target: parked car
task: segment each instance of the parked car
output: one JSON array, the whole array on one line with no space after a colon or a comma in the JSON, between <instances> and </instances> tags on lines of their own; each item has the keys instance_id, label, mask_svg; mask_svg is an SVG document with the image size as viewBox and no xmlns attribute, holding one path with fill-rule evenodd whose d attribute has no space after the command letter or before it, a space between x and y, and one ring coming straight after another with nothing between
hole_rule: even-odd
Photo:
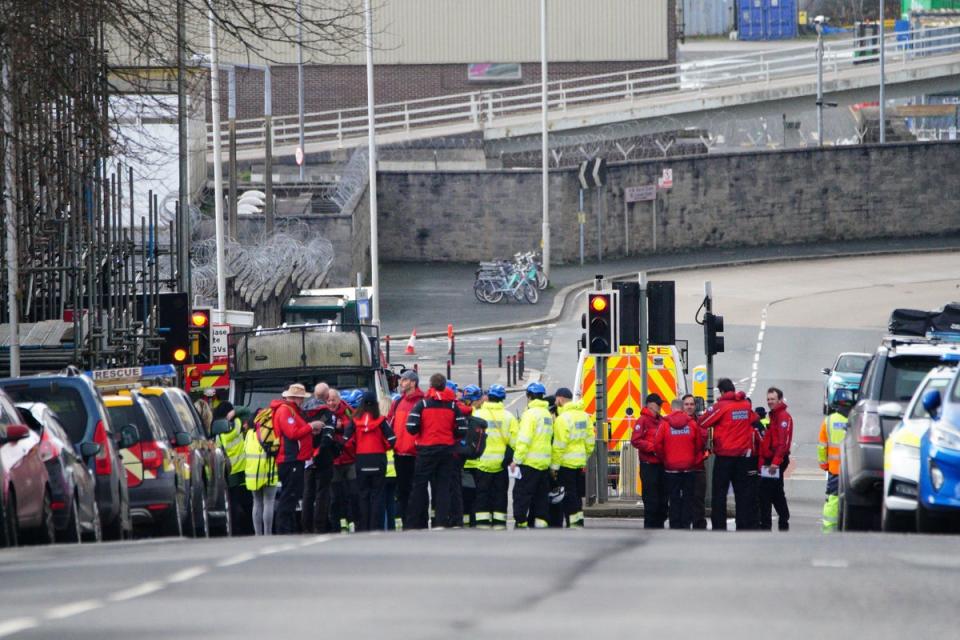
<instances>
[{"instance_id":1,"label":"parked car","mask_svg":"<svg viewBox=\"0 0 960 640\"><path fill-rule=\"evenodd\" d=\"M147 400L135 393L127 393L122 395L107 395L103 400L114 425L130 425L138 431L138 443L123 452L130 498L130 511L134 524L151 528L157 535L180 536L191 527L192 521L188 508L189 480L184 460L174 447L190 443L186 435L170 438L161 418Z\"/></svg>"},{"instance_id":2,"label":"parked car","mask_svg":"<svg viewBox=\"0 0 960 640\"><path fill-rule=\"evenodd\" d=\"M828 415L831 401L836 390L840 388L848 389L855 392L859 389L860 383L865 366L869 361L872 355L865 353L848 353L840 353L832 367L820 370L826 377L824 384L823 411L824 415Z\"/></svg>"},{"instance_id":3,"label":"parked car","mask_svg":"<svg viewBox=\"0 0 960 640\"><path fill-rule=\"evenodd\" d=\"M949 528L956 532L960 523L960 369L957 369L946 388L928 390L923 397L923 404L933 419L929 429L921 440L919 486L916 516L917 530L923 533L942 531Z\"/></svg>"},{"instance_id":4,"label":"parked car","mask_svg":"<svg viewBox=\"0 0 960 640\"><path fill-rule=\"evenodd\" d=\"M97 542L103 538L99 511L96 499L96 482L92 471L84 461L95 456L99 451L99 444L85 443L78 450L72 443L55 413L43 403L21 403L16 406L23 421L40 439L39 448L40 458L47 467L57 539L67 542L80 542L84 538Z\"/></svg>"},{"instance_id":5,"label":"parked car","mask_svg":"<svg viewBox=\"0 0 960 640\"><path fill-rule=\"evenodd\" d=\"M938 338L890 336L883 339L864 371L857 402L849 414L847 435L843 442L839 483L839 527L848 530L879 529L883 498L883 452L884 442L902 418L904 409L911 399L916 389L930 370L939 365L943 355L950 352L960 353L960 344L944 341Z\"/></svg>"},{"instance_id":6,"label":"parked car","mask_svg":"<svg viewBox=\"0 0 960 640\"><path fill-rule=\"evenodd\" d=\"M186 533L199 536L232 534L227 481L227 458L216 441L216 434L206 432L202 421L185 391L175 387L141 387L136 393L146 400L159 416L164 429L181 443L176 449L185 459L190 481L190 512L192 525ZM185 437L189 435L189 443Z\"/></svg>"},{"instance_id":7,"label":"parked car","mask_svg":"<svg viewBox=\"0 0 960 640\"><path fill-rule=\"evenodd\" d=\"M915 531L917 498L920 468L920 451L921 439L930 427L931 418L922 401L924 394L932 389L943 390L952 379L956 368L954 364L936 367L930 371L917 388L904 413L902 421L897 425L887 439L884 446L883 501L881 515L881 528L885 531Z\"/></svg>"},{"instance_id":8,"label":"parked car","mask_svg":"<svg viewBox=\"0 0 960 640\"><path fill-rule=\"evenodd\" d=\"M132 535L132 522L129 511L129 498L125 472L120 455L120 430L112 425L99 393L92 381L77 370L72 368L61 374L1 379L0 386L15 402L41 402L47 405L59 418L68 436L74 444L83 448L84 443L94 443L100 445L98 452L87 463L92 464L96 481L96 493L104 538L110 540L121 539Z\"/></svg>"}]
</instances>

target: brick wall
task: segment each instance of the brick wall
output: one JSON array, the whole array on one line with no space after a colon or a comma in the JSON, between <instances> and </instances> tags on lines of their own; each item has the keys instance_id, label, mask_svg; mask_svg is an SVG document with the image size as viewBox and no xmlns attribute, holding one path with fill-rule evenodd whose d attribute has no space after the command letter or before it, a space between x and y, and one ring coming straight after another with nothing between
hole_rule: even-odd
<instances>
[{"instance_id":1,"label":"brick wall","mask_svg":"<svg viewBox=\"0 0 960 640\"><path fill-rule=\"evenodd\" d=\"M810 242L848 238L882 238L960 231L960 181L943 179L937 167L960 166L960 143L905 143L897 144L703 156L664 161L640 161L610 165L606 190L586 196L586 244L588 256L596 257L599 208L605 257L623 256L629 231L630 253L649 252L653 247L652 203L631 203L625 225L623 187L655 183L663 168L673 168L674 188L659 195L656 225L658 251L677 251L708 247L729 247ZM539 171L502 171L446 172L380 172L380 260L455 261L472 262L539 247L541 228ZM572 262L578 259L578 181L574 170L557 170L550 173L552 246L554 262Z\"/></svg>"}]
</instances>

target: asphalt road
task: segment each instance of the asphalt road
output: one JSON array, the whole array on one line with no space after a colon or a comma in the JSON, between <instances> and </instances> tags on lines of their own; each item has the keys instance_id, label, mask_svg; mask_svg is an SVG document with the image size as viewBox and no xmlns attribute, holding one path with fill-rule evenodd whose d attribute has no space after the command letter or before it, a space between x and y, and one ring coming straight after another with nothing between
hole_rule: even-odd
<instances>
[{"instance_id":1,"label":"asphalt road","mask_svg":"<svg viewBox=\"0 0 960 640\"><path fill-rule=\"evenodd\" d=\"M217 540L153 540L95 545L39 547L0 551L0 637L93 639L132 638L342 637L441 638L632 636L741 638L747 633L786 638L870 637L899 639L920 630L932 636L955 637L960 587L956 537L819 533L818 517L824 482L814 460L824 368L840 350L871 350L882 334L890 308L897 306L933 307L960 298L960 255L956 253L858 258L691 271L663 275L677 280L678 337L690 339L692 364L702 362L700 327L691 322L707 279L712 280L717 310L726 317L727 352L717 358L718 374L730 376L759 400L768 385L782 386L796 421L794 455L786 489L794 512L790 533L644 532L636 520L590 519L586 530L510 532L443 531L394 534ZM537 345L533 358L549 386L572 384L578 324L569 317L556 324L509 334ZM463 342L462 354L490 353L495 335ZM438 362L443 355L443 341L421 344L424 364Z\"/></svg>"}]
</instances>

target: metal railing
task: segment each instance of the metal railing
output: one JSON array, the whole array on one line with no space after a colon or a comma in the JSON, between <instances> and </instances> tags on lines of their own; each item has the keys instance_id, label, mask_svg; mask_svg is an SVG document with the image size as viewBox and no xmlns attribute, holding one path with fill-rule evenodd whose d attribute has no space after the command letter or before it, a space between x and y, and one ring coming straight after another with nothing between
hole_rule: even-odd
<instances>
[{"instance_id":1,"label":"metal railing","mask_svg":"<svg viewBox=\"0 0 960 640\"><path fill-rule=\"evenodd\" d=\"M768 85L815 74L817 67L816 42L713 60L690 62L548 82L548 105L553 112L612 102L635 102L651 97L658 97L658 104L696 97L708 90L726 87ZM454 126L461 130L481 130L515 116L536 113L540 110L541 92L539 83L377 105L375 111L375 130L381 134ZM888 74L915 59L960 52L960 30L956 26L887 33L885 51ZM305 143L330 143L336 146L351 146L350 142L367 137L367 115L365 106L305 114ZM824 43L824 81L837 80L841 73L879 60L879 37L870 36ZM265 142L264 118L236 121L237 144L240 149L262 147ZM298 115L272 117L273 144L277 146L296 145L299 141ZM212 131L208 131L208 141L212 141Z\"/></svg>"}]
</instances>

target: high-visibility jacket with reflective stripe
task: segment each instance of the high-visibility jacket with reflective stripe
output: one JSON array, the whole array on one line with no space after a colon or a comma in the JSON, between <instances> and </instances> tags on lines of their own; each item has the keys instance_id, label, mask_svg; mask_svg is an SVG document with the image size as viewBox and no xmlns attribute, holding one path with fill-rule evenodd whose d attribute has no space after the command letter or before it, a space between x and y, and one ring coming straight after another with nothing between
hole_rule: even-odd
<instances>
[{"instance_id":1,"label":"high-visibility jacket with reflective stripe","mask_svg":"<svg viewBox=\"0 0 960 640\"><path fill-rule=\"evenodd\" d=\"M257 428L252 428L247 433L244 444L245 458L245 483L247 490L256 491L266 486L276 486L279 480L275 458L268 456L261 445L257 437ZM272 435L272 431L264 430Z\"/></svg>"},{"instance_id":2,"label":"high-visibility jacket with reflective stripe","mask_svg":"<svg viewBox=\"0 0 960 640\"><path fill-rule=\"evenodd\" d=\"M558 407L558 416L555 422L551 468L556 470L561 467L579 469L586 466L588 457L594 452L596 436L594 419L582 409L584 404L581 400L574 402L569 402L562 406Z\"/></svg>"},{"instance_id":3,"label":"high-visibility jacket with reflective stripe","mask_svg":"<svg viewBox=\"0 0 960 640\"><path fill-rule=\"evenodd\" d=\"M474 468L487 473L496 473L502 470L506 449L510 445L511 433L516 431L518 423L517 419L505 409L501 402L493 402L487 401L480 408L474 411L473 416L487 422L486 441L483 454L477 459L465 462L465 468Z\"/></svg>"},{"instance_id":4,"label":"high-visibility jacket with reflective stripe","mask_svg":"<svg viewBox=\"0 0 960 640\"><path fill-rule=\"evenodd\" d=\"M840 448L846 434L847 418L840 413L836 412L824 418L820 428L817 453L820 467L834 475L839 475L840 465Z\"/></svg>"},{"instance_id":5,"label":"high-visibility jacket with reflective stripe","mask_svg":"<svg viewBox=\"0 0 960 640\"><path fill-rule=\"evenodd\" d=\"M245 447L244 438L241 432L241 421L235 418L233 421L233 427L231 431L219 435L218 439L226 454L230 461L231 475L245 472Z\"/></svg>"},{"instance_id":6,"label":"high-visibility jacket with reflective stripe","mask_svg":"<svg viewBox=\"0 0 960 640\"><path fill-rule=\"evenodd\" d=\"M553 432L554 421L549 411L549 405L545 400L534 399L529 402L527 410L521 416L514 449L514 461L519 465L525 465L541 471L547 469L551 465Z\"/></svg>"},{"instance_id":7,"label":"high-visibility jacket with reflective stripe","mask_svg":"<svg viewBox=\"0 0 960 640\"><path fill-rule=\"evenodd\" d=\"M394 459L394 451L391 449L386 452L386 471L385 478L396 478L396 471Z\"/></svg>"}]
</instances>

